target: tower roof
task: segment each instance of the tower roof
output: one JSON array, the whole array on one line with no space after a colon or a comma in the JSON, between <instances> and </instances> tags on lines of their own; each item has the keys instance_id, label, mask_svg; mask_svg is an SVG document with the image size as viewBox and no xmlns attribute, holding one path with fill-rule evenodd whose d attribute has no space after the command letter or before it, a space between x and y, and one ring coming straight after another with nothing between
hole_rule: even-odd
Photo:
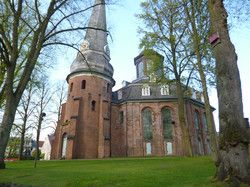
<instances>
[{"instance_id":1,"label":"tower roof","mask_svg":"<svg viewBox=\"0 0 250 187\"><path fill-rule=\"evenodd\" d=\"M87 32L86 30L85 41L86 39L89 43L89 48L93 50L100 51L104 52L104 47L108 44L107 41L107 32L106 19L105 4L104 0L95 0L95 5L92 12L89 22Z\"/></svg>"},{"instance_id":2,"label":"tower roof","mask_svg":"<svg viewBox=\"0 0 250 187\"><path fill-rule=\"evenodd\" d=\"M68 79L73 75L81 73L89 74L89 73L93 74L97 74L100 76L110 80L110 81L114 82L113 77L112 79L113 73L113 66L109 63L110 59L110 54L107 39L106 13L105 8L105 0L95 0L93 7L92 13L90 18L84 39L83 43L81 44L80 51L77 55L70 68L70 73L67 78Z\"/></svg>"}]
</instances>

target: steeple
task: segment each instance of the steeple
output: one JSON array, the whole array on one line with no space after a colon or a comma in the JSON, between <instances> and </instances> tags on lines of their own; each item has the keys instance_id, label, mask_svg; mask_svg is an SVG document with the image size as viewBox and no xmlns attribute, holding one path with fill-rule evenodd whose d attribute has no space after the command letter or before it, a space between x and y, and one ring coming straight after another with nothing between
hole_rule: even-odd
<instances>
[{"instance_id":1,"label":"steeple","mask_svg":"<svg viewBox=\"0 0 250 187\"><path fill-rule=\"evenodd\" d=\"M88 25L84 39L83 43L81 44L80 51L82 52L78 52L76 59L73 62L70 68L70 73L67 78L68 79L73 75L81 73L90 74L96 74L100 77L101 76L109 80L114 83L113 77L113 66L109 63L110 59L110 53L107 40L106 12L105 9L105 0L95 0L94 6L92 12Z\"/></svg>"},{"instance_id":2,"label":"steeple","mask_svg":"<svg viewBox=\"0 0 250 187\"><path fill-rule=\"evenodd\" d=\"M104 52L104 48L107 44L107 32L106 19L105 4L104 0L95 0L95 6L93 9L93 11L89 21L88 28L86 32L85 39L85 40L89 42L89 48L93 50L100 51Z\"/></svg>"}]
</instances>

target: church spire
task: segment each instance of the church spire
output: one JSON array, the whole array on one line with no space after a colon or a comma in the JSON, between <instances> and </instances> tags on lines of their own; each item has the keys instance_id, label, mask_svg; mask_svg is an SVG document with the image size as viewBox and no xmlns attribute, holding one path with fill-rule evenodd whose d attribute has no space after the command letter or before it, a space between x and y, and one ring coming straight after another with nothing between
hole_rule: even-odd
<instances>
[{"instance_id":1,"label":"church spire","mask_svg":"<svg viewBox=\"0 0 250 187\"><path fill-rule=\"evenodd\" d=\"M84 39L83 43L81 44L80 51L77 55L70 68L70 73L67 78L67 80L72 76L78 74L89 74L89 73L97 75L110 80L114 85L113 74L113 66L109 63L110 59L110 53L107 40L106 12L105 9L105 0L95 0L93 7L92 13L90 18Z\"/></svg>"},{"instance_id":2,"label":"church spire","mask_svg":"<svg viewBox=\"0 0 250 187\"><path fill-rule=\"evenodd\" d=\"M102 51L100 52L105 52L104 49L107 44L107 31L106 20L105 1L103 0L95 0L95 2L91 17L90 18L87 31L86 30L85 41L87 41L89 43L89 47L91 50Z\"/></svg>"}]
</instances>

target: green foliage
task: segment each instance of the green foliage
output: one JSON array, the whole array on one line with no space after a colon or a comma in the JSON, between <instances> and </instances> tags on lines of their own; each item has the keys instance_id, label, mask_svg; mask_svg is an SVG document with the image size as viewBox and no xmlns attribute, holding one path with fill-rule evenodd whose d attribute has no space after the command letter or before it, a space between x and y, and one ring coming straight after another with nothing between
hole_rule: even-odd
<instances>
[{"instance_id":1,"label":"green foliage","mask_svg":"<svg viewBox=\"0 0 250 187\"><path fill-rule=\"evenodd\" d=\"M38 157L41 159L45 156L42 154L40 149L39 148L38 155L39 153ZM36 156L36 150L33 150L31 153L32 158L35 158Z\"/></svg>"},{"instance_id":2,"label":"green foliage","mask_svg":"<svg viewBox=\"0 0 250 187\"><path fill-rule=\"evenodd\" d=\"M147 158L124 158L101 160L81 160L59 161L43 161L38 163L38 167L34 170L32 161L8 162L7 166L8 169L0 172L0 183L9 182L20 184L36 186L117 186L132 186L136 187L141 186L157 186L161 187L166 186L202 186L206 187L213 186L221 186L211 182L215 168L212 159L208 157L187 158L183 157L170 157L154 158L149 157Z\"/></svg>"},{"instance_id":3,"label":"green foliage","mask_svg":"<svg viewBox=\"0 0 250 187\"><path fill-rule=\"evenodd\" d=\"M20 142L20 138L16 137L11 137L8 142L8 143L5 156L8 158L17 158L19 154Z\"/></svg>"},{"instance_id":4,"label":"green foliage","mask_svg":"<svg viewBox=\"0 0 250 187\"><path fill-rule=\"evenodd\" d=\"M158 65L163 66L165 77L168 76L174 77L177 80L187 80L180 77L186 77L191 66L190 57L192 53L189 42L190 41L188 33L184 10L183 3L182 1L158 0L149 0L141 3L142 13L137 15L138 18L143 21L144 27L139 28L139 32L142 36L140 43L140 47L146 50L153 49L165 57L163 65L159 63ZM157 66L157 63L154 65Z\"/></svg>"}]
</instances>

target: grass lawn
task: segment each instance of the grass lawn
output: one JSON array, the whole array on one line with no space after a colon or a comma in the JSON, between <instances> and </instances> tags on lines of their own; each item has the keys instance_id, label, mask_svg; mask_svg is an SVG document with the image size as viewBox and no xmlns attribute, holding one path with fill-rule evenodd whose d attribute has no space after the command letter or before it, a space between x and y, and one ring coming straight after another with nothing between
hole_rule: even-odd
<instances>
[{"instance_id":1,"label":"grass lawn","mask_svg":"<svg viewBox=\"0 0 250 187\"><path fill-rule=\"evenodd\" d=\"M168 186L221 186L223 185L212 183L211 181L215 171L214 165L210 157L197 157L193 158L175 157L164 157L160 158L151 157L147 158L123 158L115 159L93 160L80 160L58 161L42 161L38 162L37 168L33 168L33 161L25 161L7 162L7 169L3 170L0 170L0 183L10 182L18 184L37 186L88 186L122 186L126 187L131 186L137 187L146 186L150 187L155 186L163 187Z\"/></svg>"}]
</instances>

